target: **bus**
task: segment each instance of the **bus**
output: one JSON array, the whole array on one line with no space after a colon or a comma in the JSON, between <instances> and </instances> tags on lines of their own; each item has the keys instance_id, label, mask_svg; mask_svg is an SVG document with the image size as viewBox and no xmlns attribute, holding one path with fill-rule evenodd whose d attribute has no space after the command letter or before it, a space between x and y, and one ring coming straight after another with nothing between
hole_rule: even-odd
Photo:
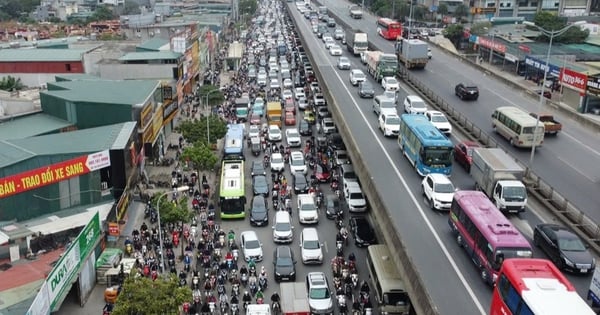
<instances>
[{"instance_id":1,"label":"bus","mask_svg":"<svg viewBox=\"0 0 600 315\"><path fill-rule=\"evenodd\" d=\"M227 132L225 136L224 151L224 157L228 158L231 157L237 157L243 160L244 156L244 124L229 124L227 127Z\"/></svg>"},{"instance_id":2,"label":"bus","mask_svg":"<svg viewBox=\"0 0 600 315\"><path fill-rule=\"evenodd\" d=\"M492 294L492 300L490 308L490 315L553 315L566 314L591 315L596 314L578 294L575 288L551 261L543 259L507 259L503 264L495 287Z\"/></svg>"},{"instance_id":3,"label":"bus","mask_svg":"<svg viewBox=\"0 0 600 315\"><path fill-rule=\"evenodd\" d=\"M525 147L539 146L543 143L545 131L544 124L541 122L537 122L536 118L532 117L526 112L516 107L508 106L496 108L492 115L492 127L496 132L508 140L512 146L527 148Z\"/></svg>"},{"instance_id":4,"label":"bus","mask_svg":"<svg viewBox=\"0 0 600 315\"><path fill-rule=\"evenodd\" d=\"M388 40L396 40L402 36L402 25L400 22L393 20L389 18L379 18L377 21L377 33L384 38Z\"/></svg>"},{"instance_id":5,"label":"bus","mask_svg":"<svg viewBox=\"0 0 600 315\"><path fill-rule=\"evenodd\" d=\"M421 176L424 176L430 173L441 173L446 175L450 175L452 168L453 143L423 115L417 114L401 114L398 143L403 153Z\"/></svg>"},{"instance_id":6,"label":"bus","mask_svg":"<svg viewBox=\"0 0 600 315\"><path fill-rule=\"evenodd\" d=\"M245 206L246 202L244 180L244 161L240 159L239 160L231 159L224 159L222 162L221 177L220 190L219 194L220 200L219 200L221 211L221 219L241 219L245 218Z\"/></svg>"},{"instance_id":7,"label":"bus","mask_svg":"<svg viewBox=\"0 0 600 315\"><path fill-rule=\"evenodd\" d=\"M394 262L391 256L388 246L384 245L370 245L367 249L367 256L366 261L369 275L373 285L371 292L373 294L373 288L377 300L379 304L381 314L408 314L411 307L410 299L406 290L404 282L401 278Z\"/></svg>"},{"instance_id":8,"label":"bus","mask_svg":"<svg viewBox=\"0 0 600 315\"><path fill-rule=\"evenodd\" d=\"M476 266L480 267L480 275L484 281L491 285L496 281L498 273L505 259L514 258L531 258L533 254L531 246L526 239L494 205L482 191L457 191L454 195L449 214L448 222L452 231L456 236L456 240L459 246L464 248Z\"/></svg>"}]
</instances>

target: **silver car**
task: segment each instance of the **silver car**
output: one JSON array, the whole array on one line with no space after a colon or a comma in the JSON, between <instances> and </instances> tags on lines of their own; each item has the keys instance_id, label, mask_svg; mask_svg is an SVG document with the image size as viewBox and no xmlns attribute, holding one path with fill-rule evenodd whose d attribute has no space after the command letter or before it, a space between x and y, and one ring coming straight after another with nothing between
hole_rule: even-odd
<instances>
[{"instance_id":1,"label":"silver car","mask_svg":"<svg viewBox=\"0 0 600 315\"><path fill-rule=\"evenodd\" d=\"M337 67L341 70L350 70L351 68L351 63L349 59L349 58L343 56L338 58Z\"/></svg>"}]
</instances>

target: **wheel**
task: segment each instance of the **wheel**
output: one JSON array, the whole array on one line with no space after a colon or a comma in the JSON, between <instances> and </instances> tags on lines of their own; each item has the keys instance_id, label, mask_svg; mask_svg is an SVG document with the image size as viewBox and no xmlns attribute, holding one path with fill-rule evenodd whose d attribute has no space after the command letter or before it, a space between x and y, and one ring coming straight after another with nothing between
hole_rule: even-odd
<instances>
[{"instance_id":1,"label":"wheel","mask_svg":"<svg viewBox=\"0 0 600 315\"><path fill-rule=\"evenodd\" d=\"M483 281L487 283L488 281L488 272L484 269L482 267L480 274Z\"/></svg>"},{"instance_id":2,"label":"wheel","mask_svg":"<svg viewBox=\"0 0 600 315\"><path fill-rule=\"evenodd\" d=\"M423 196L426 196L424 187L425 186L421 185L421 192Z\"/></svg>"},{"instance_id":3,"label":"wheel","mask_svg":"<svg viewBox=\"0 0 600 315\"><path fill-rule=\"evenodd\" d=\"M435 211L436 209L435 210L435 205L432 197L429 201L430 202L430 206L431 210Z\"/></svg>"},{"instance_id":4,"label":"wheel","mask_svg":"<svg viewBox=\"0 0 600 315\"><path fill-rule=\"evenodd\" d=\"M535 246L538 247L540 247L540 238L539 234L534 232L534 237L533 241Z\"/></svg>"},{"instance_id":5,"label":"wheel","mask_svg":"<svg viewBox=\"0 0 600 315\"><path fill-rule=\"evenodd\" d=\"M459 247L462 247L463 246L462 241L462 237L459 233L456 238L457 243Z\"/></svg>"},{"instance_id":6,"label":"wheel","mask_svg":"<svg viewBox=\"0 0 600 315\"><path fill-rule=\"evenodd\" d=\"M510 140L510 145L514 147L515 145L514 139L512 137Z\"/></svg>"}]
</instances>

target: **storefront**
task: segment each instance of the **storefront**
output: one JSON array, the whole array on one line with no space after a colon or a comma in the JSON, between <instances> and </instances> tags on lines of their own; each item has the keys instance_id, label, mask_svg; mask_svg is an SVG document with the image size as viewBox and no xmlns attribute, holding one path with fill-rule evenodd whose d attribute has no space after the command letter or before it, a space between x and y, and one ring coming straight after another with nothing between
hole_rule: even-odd
<instances>
[{"instance_id":1,"label":"storefront","mask_svg":"<svg viewBox=\"0 0 600 315\"><path fill-rule=\"evenodd\" d=\"M562 87L561 92L561 101L566 104L577 110L581 107L582 102L586 92L587 74L580 73L565 67L561 69L559 81Z\"/></svg>"},{"instance_id":2,"label":"storefront","mask_svg":"<svg viewBox=\"0 0 600 315\"><path fill-rule=\"evenodd\" d=\"M581 109L581 113L589 113L600 114L600 74L591 75L587 76L586 85L586 92Z\"/></svg>"},{"instance_id":3,"label":"storefront","mask_svg":"<svg viewBox=\"0 0 600 315\"><path fill-rule=\"evenodd\" d=\"M525 59L525 63L526 67L525 72L525 78L533 81L540 85L542 84L544 77L544 72L547 72L546 77L546 87L550 88L556 83L558 83L561 71L561 68L551 63L545 64L547 62L537 57L528 55Z\"/></svg>"}]
</instances>

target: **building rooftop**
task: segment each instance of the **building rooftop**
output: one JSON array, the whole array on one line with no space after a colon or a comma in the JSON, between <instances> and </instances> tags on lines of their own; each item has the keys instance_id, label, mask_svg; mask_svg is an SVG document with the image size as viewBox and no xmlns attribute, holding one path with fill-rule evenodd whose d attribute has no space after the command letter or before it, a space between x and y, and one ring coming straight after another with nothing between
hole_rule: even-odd
<instances>
[{"instance_id":1,"label":"building rooftop","mask_svg":"<svg viewBox=\"0 0 600 315\"><path fill-rule=\"evenodd\" d=\"M133 61L154 60L167 60L178 59L183 55L180 53L169 51L149 51L147 52L136 52L128 53L118 59L121 61Z\"/></svg>"},{"instance_id":2,"label":"building rooftop","mask_svg":"<svg viewBox=\"0 0 600 315\"><path fill-rule=\"evenodd\" d=\"M76 102L88 102L112 104L126 104L130 105L145 104L149 96L151 96L159 85L159 81L155 80L77 80L73 81L68 81L48 83L49 88L53 89L39 93L43 96L46 94Z\"/></svg>"},{"instance_id":3,"label":"building rooftop","mask_svg":"<svg viewBox=\"0 0 600 315\"><path fill-rule=\"evenodd\" d=\"M97 76L91 74L83 73L75 73L71 74L63 74L55 75L55 78L56 82L68 81L81 80L101 80L101 78Z\"/></svg>"},{"instance_id":4,"label":"building rooftop","mask_svg":"<svg viewBox=\"0 0 600 315\"><path fill-rule=\"evenodd\" d=\"M68 61L82 61L83 55L87 51L81 49L0 49L0 62L45 62Z\"/></svg>"},{"instance_id":5,"label":"building rooftop","mask_svg":"<svg viewBox=\"0 0 600 315\"><path fill-rule=\"evenodd\" d=\"M63 128L73 125L73 123L42 113L35 114L0 123L0 140L22 139L36 136L58 131Z\"/></svg>"},{"instance_id":6,"label":"building rooftop","mask_svg":"<svg viewBox=\"0 0 600 315\"><path fill-rule=\"evenodd\" d=\"M169 41L161 38L152 38L138 45L137 46L136 48L141 50L148 51L157 51L161 50L162 47L165 46L169 47Z\"/></svg>"}]
</instances>

